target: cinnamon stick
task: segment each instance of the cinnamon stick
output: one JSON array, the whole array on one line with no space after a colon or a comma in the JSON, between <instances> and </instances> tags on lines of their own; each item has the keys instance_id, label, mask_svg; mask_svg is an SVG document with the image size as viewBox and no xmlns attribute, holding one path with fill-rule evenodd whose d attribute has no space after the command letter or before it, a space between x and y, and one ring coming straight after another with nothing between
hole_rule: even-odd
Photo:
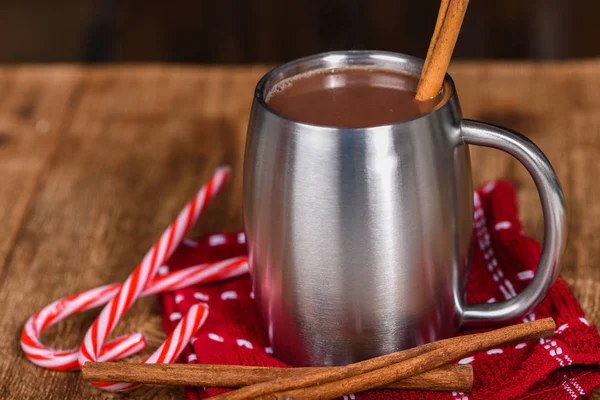
<instances>
[{"instance_id":1,"label":"cinnamon stick","mask_svg":"<svg viewBox=\"0 0 600 400\"><path fill-rule=\"evenodd\" d=\"M426 60L421 73L421 77L417 89L416 100L421 101L429 100L438 94L442 86L462 24L468 5L469 0L449 0L449 3L442 1L436 24L436 28L432 37Z\"/></svg>"},{"instance_id":2,"label":"cinnamon stick","mask_svg":"<svg viewBox=\"0 0 600 400\"><path fill-rule=\"evenodd\" d=\"M552 317L527 323L507 327L484 333L462 336L431 343L411 349L386 355L332 370L318 372L295 378L284 378L250 386L214 397L215 400L256 398L271 399L330 399L349 394L383 386L395 381L422 373L473 353L512 342L529 340L552 335L555 329L555 324Z\"/></svg>"},{"instance_id":3,"label":"cinnamon stick","mask_svg":"<svg viewBox=\"0 0 600 400\"><path fill-rule=\"evenodd\" d=\"M196 364L152 364L97 362L89 362L84 364L82 369L83 379L90 381L125 382L148 384L198 386L232 388L236 388L283 378L297 378L304 375L338 367L290 368L279 368L240 366ZM422 374L385 385L385 388L442 391L470 391L473 380L472 369L470 365L447 365Z\"/></svg>"},{"instance_id":4,"label":"cinnamon stick","mask_svg":"<svg viewBox=\"0 0 600 400\"><path fill-rule=\"evenodd\" d=\"M431 62L434 49L439 37L440 32L444 22L448 10L449 0L441 0L440 8L439 9L435 27L430 43L422 70L425 71L429 69L429 65Z\"/></svg>"}]
</instances>

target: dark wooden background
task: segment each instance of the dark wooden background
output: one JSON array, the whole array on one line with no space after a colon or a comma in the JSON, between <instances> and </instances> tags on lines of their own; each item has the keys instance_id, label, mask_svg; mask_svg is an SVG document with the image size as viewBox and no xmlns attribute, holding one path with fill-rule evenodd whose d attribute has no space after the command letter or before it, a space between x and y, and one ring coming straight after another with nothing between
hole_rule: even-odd
<instances>
[{"instance_id":1,"label":"dark wooden background","mask_svg":"<svg viewBox=\"0 0 600 400\"><path fill-rule=\"evenodd\" d=\"M276 63L317 52L335 49L383 49L424 56L440 0L143 0L0 0L0 63L45 62L105 62ZM596 0L472 0L455 54L457 58L500 58L557 59L600 55L600 2Z\"/></svg>"}]
</instances>

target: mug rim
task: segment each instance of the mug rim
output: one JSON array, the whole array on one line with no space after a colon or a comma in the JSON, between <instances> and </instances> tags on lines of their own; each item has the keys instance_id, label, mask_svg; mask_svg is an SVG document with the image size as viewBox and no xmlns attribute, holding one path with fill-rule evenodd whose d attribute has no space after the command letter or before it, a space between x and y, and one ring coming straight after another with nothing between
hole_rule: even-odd
<instances>
[{"instance_id":1,"label":"mug rim","mask_svg":"<svg viewBox=\"0 0 600 400\"><path fill-rule=\"evenodd\" d=\"M315 70L355 66L376 67L404 72L419 77L425 60L420 58L400 53L376 50L339 50L320 53L296 59L277 66L268 71L258 82L254 94L254 100L267 112L280 119L293 124L315 128L355 131L362 131L377 128L402 126L428 117L446 107L456 94L455 84L450 75L446 72L443 84L443 97L431 110L410 119L379 125L375 125L364 127L344 127L316 124L292 119L280 113L269 106L266 101L266 94L278 83L285 79Z\"/></svg>"}]
</instances>

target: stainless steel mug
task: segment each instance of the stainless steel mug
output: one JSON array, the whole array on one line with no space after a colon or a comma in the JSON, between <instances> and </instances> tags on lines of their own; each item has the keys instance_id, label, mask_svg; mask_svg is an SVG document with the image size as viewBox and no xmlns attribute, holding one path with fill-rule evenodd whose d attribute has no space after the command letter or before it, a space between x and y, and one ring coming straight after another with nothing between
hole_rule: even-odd
<instances>
[{"instance_id":1,"label":"stainless steel mug","mask_svg":"<svg viewBox=\"0 0 600 400\"><path fill-rule=\"evenodd\" d=\"M453 79L446 75L441 103L431 112L407 121L376 127L347 129L313 125L291 120L269 108L265 101L266 94L280 80L312 70L357 65L390 68L419 76L423 60L400 54L375 51L348 51L319 54L281 65L264 76L257 84L247 139L244 170L244 217L254 291L275 355L293 365L342 365L451 336L462 326L502 324L525 315L542 300L557 275L559 260L565 245L565 211L562 191L551 165L540 149L524 136L506 129L462 118ZM539 192L545 223L543 251L535 276L524 292L499 303L465 304L465 289L469 273L473 223L473 197L469 144L498 148L516 157L530 171Z\"/></svg>"}]
</instances>

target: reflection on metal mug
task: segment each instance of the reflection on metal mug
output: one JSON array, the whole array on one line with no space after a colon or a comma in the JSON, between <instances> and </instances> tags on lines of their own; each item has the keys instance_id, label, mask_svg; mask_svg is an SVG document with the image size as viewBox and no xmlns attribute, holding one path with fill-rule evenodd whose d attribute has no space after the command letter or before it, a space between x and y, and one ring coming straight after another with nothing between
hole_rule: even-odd
<instances>
[{"instance_id":1,"label":"reflection on metal mug","mask_svg":"<svg viewBox=\"0 0 600 400\"><path fill-rule=\"evenodd\" d=\"M446 76L441 103L431 112L408 121L378 127L349 129L318 126L290 120L270 110L264 99L269 90L281 80L311 70L356 65L377 66L419 75L423 61L406 55L374 51L346 51L321 54L294 61L274 69L262 78L256 88L246 147L244 171L244 217L254 291L275 355L293 365L340 365L396 351L454 335L461 326L490 325L508 322L526 314L541 301L558 274L558 263L565 244L565 212L562 191L554 171L544 154L524 136L500 127L463 119L452 78ZM469 273L473 220L473 199L469 144L493 147L513 155L529 170L539 191L545 222L543 251L534 279L522 293L505 301L491 304L465 304L465 289Z\"/></svg>"}]
</instances>

